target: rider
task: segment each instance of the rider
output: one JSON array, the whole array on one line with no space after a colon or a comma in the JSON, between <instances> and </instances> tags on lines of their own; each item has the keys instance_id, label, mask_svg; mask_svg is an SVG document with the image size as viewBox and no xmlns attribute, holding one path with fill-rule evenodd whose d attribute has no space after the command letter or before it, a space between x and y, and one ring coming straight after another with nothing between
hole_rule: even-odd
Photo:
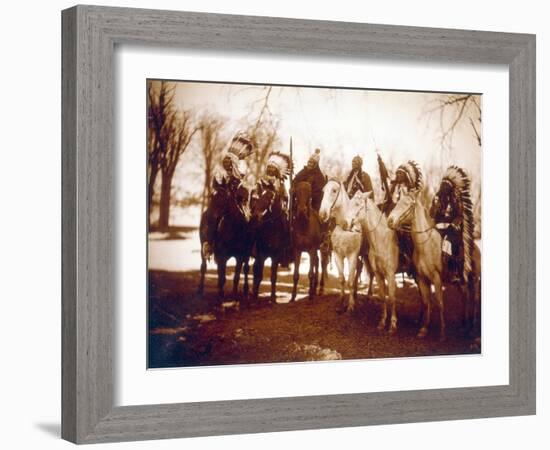
<instances>
[{"instance_id":1,"label":"rider","mask_svg":"<svg viewBox=\"0 0 550 450\"><path fill-rule=\"evenodd\" d=\"M415 161L409 160L398 167L395 173L395 178L391 181L389 203L386 210L388 215L391 211L399 199L401 195L410 191L422 189L423 185L422 173L418 165ZM400 264L407 268L407 272L414 277L415 274L415 268L412 261L413 243L410 233L403 230L398 230L397 234L400 250Z\"/></svg>"},{"instance_id":2,"label":"rider","mask_svg":"<svg viewBox=\"0 0 550 450\"><path fill-rule=\"evenodd\" d=\"M212 184L212 190L211 197L220 194L226 194L235 199L239 208L244 208L248 196L248 190L242 185L246 170L242 165L246 166L244 159L253 152L253 144L246 134L242 133L238 133L233 138L222 159L222 164L215 169ZM215 215L209 206L206 213L207 224L205 248L205 254L211 254L216 235L218 225L221 217Z\"/></svg>"},{"instance_id":3,"label":"rider","mask_svg":"<svg viewBox=\"0 0 550 450\"><path fill-rule=\"evenodd\" d=\"M326 177L319 168L320 154L320 149L317 148L310 156L306 165L295 177L291 184L294 186L298 183L306 181L310 183L312 192L312 208L318 213L321 205L323 194L323 188L326 183Z\"/></svg>"},{"instance_id":4,"label":"rider","mask_svg":"<svg viewBox=\"0 0 550 450\"><path fill-rule=\"evenodd\" d=\"M415 161L409 160L409 161L399 166L396 171L394 180L391 182L390 193L393 205L395 205L399 199L402 193L406 193L412 190L418 190L422 188L423 184L422 174L418 165Z\"/></svg>"},{"instance_id":5,"label":"rider","mask_svg":"<svg viewBox=\"0 0 550 450\"><path fill-rule=\"evenodd\" d=\"M464 215L462 206L455 193L455 186L451 178L444 177L430 207L430 214L436 223L436 227L442 236L443 240L443 247L444 269L448 268L449 274L452 282L457 282L461 280L463 253L462 239Z\"/></svg>"},{"instance_id":6,"label":"rider","mask_svg":"<svg viewBox=\"0 0 550 450\"><path fill-rule=\"evenodd\" d=\"M289 197L285 185L286 178L290 175L292 167L292 162L289 156L281 152L275 151L270 154L267 162L265 171L263 175L259 180L255 188L252 193L252 200L259 198L265 192L269 190L279 196L284 216L281 225L283 229L283 235L288 236L290 232L288 217L286 216L288 209ZM281 260L281 267L288 268L290 262L291 256L288 246L285 246Z\"/></svg>"},{"instance_id":7,"label":"rider","mask_svg":"<svg viewBox=\"0 0 550 450\"><path fill-rule=\"evenodd\" d=\"M368 173L363 171L362 168L363 161L361 157L357 155L352 160L352 168L344 182L344 186L349 198L351 198L359 191L364 193L368 193L369 197L374 200L374 194L371 179Z\"/></svg>"},{"instance_id":8,"label":"rider","mask_svg":"<svg viewBox=\"0 0 550 450\"><path fill-rule=\"evenodd\" d=\"M278 151L271 153L268 159L265 172L258 182L255 189L252 194L252 198L258 198L267 190L272 190L274 193L279 195L282 203L283 209L286 209L288 205L288 196L285 185L284 183L291 170L291 161L289 156Z\"/></svg>"}]
</instances>

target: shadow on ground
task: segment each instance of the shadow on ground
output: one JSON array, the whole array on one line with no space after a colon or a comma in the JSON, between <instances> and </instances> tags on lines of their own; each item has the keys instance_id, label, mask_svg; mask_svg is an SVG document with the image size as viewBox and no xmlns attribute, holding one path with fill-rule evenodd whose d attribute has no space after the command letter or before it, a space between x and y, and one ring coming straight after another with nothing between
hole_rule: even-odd
<instances>
[{"instance_id":1,"label":"shadow on ground","mask_svg":"<svg viewBox=\"0 0 550 450\"><path fill-rule=\"evenodd\" d=\"M311 300L306 298L307 288L303 279L299 291L299 301L288 304L292 283L290 270L281 272L278 278L278 304L268 303L269 275L266 268L260 299L255 303L244 302L242 298L226 296L221 303L217 297L215 270L208 271L204 295L197 295L198 272L149 271L149 368L233 364L287 362L342 359L355 359L480 353L480 341L461 332L462 302L459 293L453 287L445 291L445 319L447 323L447 339L441 343L439 339L439 310L433 307L430 331L425 339L417 339L420 315L420 297L414 284L401 283L397 296L398 331L393 337L376 329L383 305L376 296L367 298L364 287L360 291L356 310L352 313L338 314L339 297L335 277L329 277L324 295ZM231 272L229 272L226 293L231 291Z\"/></svg>"}]
</instances>

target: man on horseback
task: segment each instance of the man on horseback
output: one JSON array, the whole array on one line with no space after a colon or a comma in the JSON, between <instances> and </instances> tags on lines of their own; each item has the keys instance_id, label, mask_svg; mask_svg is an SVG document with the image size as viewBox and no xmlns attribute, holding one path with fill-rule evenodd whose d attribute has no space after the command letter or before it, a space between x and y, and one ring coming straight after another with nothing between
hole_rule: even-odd
<instances>
[{"instance_id":1,"label":"man on horseback","mask_svg":"<svg viewBox=\"0 0 550 450\"><path fill-rule=\"evenodd\" d=\"M269 156L264 174L259 180L252 194L253 199L258 198L267 190L271 190L277 195L278 195L282 203L283 209L287 210L288 204L288 196L284 182L290 173L292 163L288 155L275 151Z\"/></svg>"},{"instance_id":2,"label":"man on horseback","mask_svg":"<svg viewBox=\"0 0 550 450\"><path fill-rule=\"evenodd\" d=\"M451 166L446 172L430 207L430 214L436 223L436 227L442 236L443 240L443 246L442 250L444 267L448 270L448 274L451 282L459 282L464 269L464 247L463 243L465 215L465 208L471 210L471 202L469 196L469 179L463 170L455 166Z\"/></svg>"},{"instance_id":3,"label":"man on horseback","mask_svg":"<svg viewBox=\"0 0 550 450\"><path fill-rule=\"evenodd\" d=\"M243 184L243 179L245 175L245 171L242 166L244 159L253 152L253 145L250 139L244 133L239 133L233 137L229 146L222 159L222 164L216 168L212 183L212 191L209 204L206 213L206 241L204 244L204 252L208 255L212 254L213 248L216 238L217 228L222 216L221 211L215 211L212 207L212 199L216 196L235 200L237 207L243 211L247 207L248 191Z\"/></svg>"},{"instance_id":4,"label":"man on horseback","mask_svg":"<svg viewBox=\"0 0 550 450\"><path fill-rule=\"evenodd\" d=\"M344 182L344 186L350 199L359 191L363 193L367 193L371 199L374 199L374 194L371 179L368 173L363 171L362 168L363 161L361 157L357 155L352 160L352 168L346 179Z\"/></svg>"},{"instance_id":5,"label":"man on horseback","mask_svg":"<svg viewBox=\"0 0 550 450\"><path fill-rule=\"evenodd\" d=\"M320 149L317 148L310 156L306 165L295 177L292 183L293 188L299 183L304 181L310 183L312 192L312 208L318 213L320 208L323 195L323 188L326 183L326 177L319 168L320 154Z\"/></svg>"},{"instance_id":6,"label":"man on horseback","mask_svg":"<svg viewBox=\"0 0 550 450\"><path fill-rule=\"evenodd\" d=\"M422 188L423 183L422 174L418 165L415 161L410 160L399 166L396 171L394 180L391 182L390 191L390 197L393 204L397 202L402 194L414 190L418 190Z\"/></svg>"},{"instance_id":7,"label":"man on horseback","mask_svg":"<svg viewBox=\"0 0 550 450\"><path fill-rule=\"evenodd\" d=\"M421 169L414 160L410 160L405 163L401 164L396 170L394 179L390 183L389 189L386 194L386 199L384 203L383 209L388 216L390 214L400 197L404 194L414 190L418 191L422 189L423 185L423 179ZM415 268L412 262L413 242L410 233L404 230L397 230L398 242L400 250L400 266L405 268L410 275L415 275Z\"/></svg>"}]
</instances>

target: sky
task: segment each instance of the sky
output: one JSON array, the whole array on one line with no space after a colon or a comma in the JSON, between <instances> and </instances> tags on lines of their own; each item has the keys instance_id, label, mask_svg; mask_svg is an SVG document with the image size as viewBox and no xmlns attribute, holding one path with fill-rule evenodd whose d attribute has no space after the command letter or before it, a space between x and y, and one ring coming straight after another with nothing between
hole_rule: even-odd
<instances>
[{"instance_id":1,"label":"sky","mask_svg":"<svg viewBox=\"0 0 550 450\"><path fill-rule=\"evenodd\" d=\"M275 86L271 88L268 102L269 112L277 122L279 139L277 149L288 152L290 138L292 137L294 159L297 171L304 165L310 153L317 147L321 149L321 169L331 176L330 160L338 159L347 170L351 165L352 156L359 155L364 159L363 168L377 179L376 148L391 171L409 159L415 159L424 169L425 173L436 172L432 177L439 178L443 169L454 163L466 169L471 175L474 186L478 186L481 169L481 151L469 122L469 117L475 117L477 113L473 108L467 108L461 121L457 124L450 148L442 148L441 139L442 126L447 127L453 120L450 112L441 118L438 111L430 112L445 95L438 93L352 89ZM191 110L200 115L205 112L214 112L227 118L225 133L227 140L250 123L255 123L262 107L268 87L259 85L225 84L190 82L177 82L175 100L178 108ZM200 178L201 165L199 155L200 140L197 136L181 159L174 181L176 191L183 192L199 188L199 183L190 187L188 182L190 173ZM429 180L433 185L440 180Z\"/></svg>"}]
</instances>

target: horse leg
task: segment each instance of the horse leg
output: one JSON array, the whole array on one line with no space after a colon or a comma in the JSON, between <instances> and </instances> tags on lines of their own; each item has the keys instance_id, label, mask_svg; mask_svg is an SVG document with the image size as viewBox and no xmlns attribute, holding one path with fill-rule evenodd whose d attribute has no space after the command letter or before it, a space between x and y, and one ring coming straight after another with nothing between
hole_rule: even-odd
<instances>
[{"instance_id":1,"label":"horse leg","mask_svg":"<svg viewBox=\"0 0 550 450\"><path fill-rule=\"evenodd\" d=\"M386 278L387 282L388 300L391 306L391 319L390 323L389 334L392 335L397 331L397 327L396 304L396 300L395 296L396 290L395 274L389 274Z\"/></svg>"},{"instance_id":2,"label":"horse leg","mask_svg":"<svg viewBox=\"0 0 550 450\"><path fill-rule=\"evenodd\" d=\"M240 275L243 263L243 258L241 257L236 257L236 265L235 265L233 281L232 294L234 298L237 297L238 293L238 288L240 277Z\"/></svg>"},{"instance_id":3,"label":"horse leg","mask_svg":"<svg viewBox=\"0 0 550 450\"><path fill-rule=\"evenodd\" d=\"M379 273L375 273L376 281L379 288L379 295L382 302L382 315L378 324L377 329L380 331L384 330L387 318L387 310L386 289L385 280Z\"/></svg>"},{"instance_id":4,"label":"horse leg","mask_svg":"<svg viewBox=\"0 0 550 450\"><path fill-rule=\"evenodd\" d=\"M218 275L218 298L221 302L222 301L224 297L224 287L226 279L226 270L227 258L225 257L220 257L217 263Z\"/></svg>"},{"instance_id":5,"label":"horse leg","mask_svg":"<svg viewBox=\"0 0 550 450\"><path fill-rule=\"evenodd\" d=\"M277 273L279 261L275 258L272 258L271 271L271 293L270 300L272 303L276 303L276 293Z\"/></svg>"},{"instance_id":6,"label":"horse leg","mask_svg":"<svg viewBox=\"0 0 550 450\"><path fill-rule=\"evenodd\" d=\"M299 269L301 256L301 252L300 251L296 251L294 255L294 264L293 283L293 287L291 299L291 302L295 301L296 298L297 286L299 279Z\"/></svg>"},{"instance_id":7,"label":"horse leg","mask_svg":"<svg viewBox=\"0 0 550 450\"><path fill-rule=\"evenodd\" d=\"M319 254L317 250L314 250L313 254L314 264L314 275L312 295L315 297L319 283L319 267L320 261Z\"/></svg>"},{"instance_id":8,"label":"horse leg","mask_svg":"<svg viewBox=\"0 0 550 450\"><path fill-rule=\"evenodd\" d=\"M315 282L315 269L316 263L316 251L309 251L309 270L308 274L309 282L309 300L314 299L316 289Z\"/></svg>"},{"instance_id":9,"label":"horse leg","mask_svg":"<svg viewBox=\"0 0 550 450\"><path fill-rule=\"evenodd\" d=\"M349 296L347 311L352 312L355 307L356 286L357 259L358 261L357 255L353 255L348 259L349 265L349 272L348 276L347 285Z\"/></svg>"},{"instance_id":10,"label":"horse leg","mask_svg":"<svg viewBox=\"0 0 550 450\"><path fill-rule=\"evenodd\" d=\"M202 295L204 291L204 285L205 275L207 267L206 259L201 253L201 259L200 276L200 280L198 288L198 295ZM201 252L202 253L202 249Z\"/></svg>"},{"instance_id":11,"label":"horse leg","mask_svg":"<svg viewBox=\"0 0 550 450\"><path fill-rule=\"evenodd\" d=\"M356 259L356 271L355 275L353 279L354 280L353 287L354 298L357 298L357 294L359 281L360 280L363 268L363 262L361 257L357 256Z\"/></svg>"},{"instance_id":12,"label":"horse leg","mask_svg":"<svg viewBox=\"0 0 550 450\"><path fill-rule=\"evenodd\" d=\"M320 252L321 254L321 276L320 281L319 294L320 296L324 295L324 286L326 274L326 269L328 265L328 256L327 252L324 250Z\"/></svg>"},{"instance_id":13,"label":"horse leg","mask_svg":"<svg viewBox=\"0 0 550 450\"><path fill-rule=\"evenodd\" d=\"M259 288L263 277L264 263L264 259L262 255L257 255L254 263L253 270L253 300L257 302L259 292Z\"/></svg>"},{"instance_id":14,"label":"horse leg","mask_svg":"<svg viewBox=\"0 0 550 450\"><path fill-rule=\"evenodd\" d=\"M422 338L427 335L428 329L430 323L431 307L431 303L430 298L431 296L430 285L429 281L418 274L417 279L418 287L420 291L423 305L423 319L422 326L418 332L417 337Z\"/></svg>"},{"instance_id":15,"label":"horse leg","mask_svg":"<svg viewBox=\"0 0 550 450\"><path fill-rule=\"evenodd\" d=\"M335 262L338 272L338 277L340 289L340 301L337 310L338 313L344 312L345 288L344 265L344 261L341 255L335 252L334 254L335 258Z\"/></svg>"},{"instance_id":16,"label":"horse leg","mask_svg":"<svg viewBox=\"0 0 550 450\"><path fill-rule=\"evenodd\" d=\"M423 318L424 314L424 304L422 296L422 293L420 289L418 280L418 276L417 274L414 278L415 283L417 287L420 298L420 304L418 317L416 322L419 324L422 323Z\"/></svg>"},{"instance_id":17,"label":"horse leg","mask_svg":"<svg viewBox=\"0 0 550 450\"><path fill-rule=\"evenodd\" d=\"M248 292L249 288L248 283L248 278L250 266L249 265L249 258L247 255L244 259L244 265L243 269L244 277L243 294L243 298L244 300L248 300Z\"/></svg>"},{"instance_id":18,"label":"horse leg","mask_svg":"<svg viewBox=\"0 0 550 450\"><path fill-rule=\"evenodd\" d=\"M372 296L373 288L374 274L367 255L364 255L363 260L364 260L364 264L366 268L367 273L369 277L369 284L367 292L367 297L371 297Z\"/></svg>"},{"instance_id":19,"label":"horse leg","mask_svg":"<svg viewBox=\"0 0 550 450\"><path fill-rule=\"evenodd\" d=\"M436 300L438 304L440 316L440 341L444 341L446 337L445 333L446 325L445 327L444 310L444 304L442 284L441 279L439 274L435 274L433 281L435 292Z\"/></svg>"}]
</instances>

